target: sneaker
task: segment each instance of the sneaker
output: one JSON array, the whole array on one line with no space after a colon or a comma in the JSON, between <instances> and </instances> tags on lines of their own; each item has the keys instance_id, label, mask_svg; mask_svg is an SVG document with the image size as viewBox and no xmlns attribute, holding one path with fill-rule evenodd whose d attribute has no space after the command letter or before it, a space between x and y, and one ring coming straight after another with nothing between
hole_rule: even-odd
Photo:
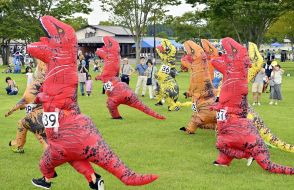
<instances>
[{"instance_id":1,"label":"sneaker","mask_svg":"<svg viewBox=\"0 0 294 190\"><path fill-rule=\"evenodd\" d=\"M213 165L217 166L228 167L228 165L217 163L219 162L215 161L214 160Z\"/></svg>"},{"instance_id":2,"label":"sneaker","mask_svg":"<svg viewBox=\"0 0 294 190\"><path fill-rule=\"evenodd\" d=\"M51 185L51 182L46 182L45 177L41 177L43 178L36 179L32 179L32 184L37 187L39 187L45 189L50 189Z\"/></svg>"},{"instance_id":3,"label":"sneaker","mask_svg":"<svg viewBox=\"0 0 294 190\"><path fill-rule=\"evenodd\" d=\"M142 95L143 98L145 95Z\"/></svg>"},{"instance_id":4,"label":"sneaker","mask_svg":"<svg viewBox=\"0 0 294 190\"><path fill-rule=\"evenodd\" d=\"M255 101L252 105L253 106L255 106L256 105Z\"/></svg>"},{"instance_id":5,"label":"sneaker","mask_svg":"<svg viewBox=\"0 0 294 190\"><path fill-rule=\"evenodd\" d=\"M261 106L261 103L259 102L256 104L259 106Z\"/></svg>"},{"instance_id":6,"label":"sneaker","mask_svg":"<svg viewBox=\"0 0 294 190\"><path fill-rule=\"evenodd\" d=\"M250 166L255 159L253 157L249 157L247 160L247 164L245 165Z\"/></svg>"},{"instance_id":7,"label":"sneaker","mask_svg":"<svg viewBox=\"0 0 294 190\"><path fill-rule=\"evenodd\" d=\"M24 148L20 147L11 147L11 150L15 153L24 153Z\"/></svg>"},{"instance_id":8,"label":"sneaker","mask_svg":"<svg viewBox=\"0 0 294 190\"><path fill-rule=\"evenodd\" d=\"M269 105L273 105L273 104L272 100L269 104Z\"/></svg>"},{"instance_id":9,"label":"sneaker","mask_svg":"<svg viewBox=\"0 0 294 190\"><path fill-rule=\"evenodd\" d=\"M104 190L104 181L101 177L100 175L96 174L95 173L96 177L96 182L95 184L92 182L89 183L89 187L92 189L97 190Z\"/></svg>"},{"instance_id":10,"label":"sneaker","mask_svg":"<svg viewBox=\"0 0 294 190\"><path fill-rule=\"evenodd\" d=\"M276 103L275 101L275 105L278 105L277 101Z\"/></svg>"}]
</instances>

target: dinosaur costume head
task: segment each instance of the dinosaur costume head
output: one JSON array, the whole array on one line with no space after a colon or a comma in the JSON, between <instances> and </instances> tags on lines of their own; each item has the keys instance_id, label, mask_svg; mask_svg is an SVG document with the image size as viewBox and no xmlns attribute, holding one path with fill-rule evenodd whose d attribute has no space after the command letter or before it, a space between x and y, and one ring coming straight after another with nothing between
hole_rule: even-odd
<instances>
[{"instance_id":1,"label":"dinosaur costume head","mask_svg":"<svg viewBox=\"0 0 294 190\"><path fill-rule=\"evenodd\" d=\"M220 58L212 59L212 63L215 68L223 74L223 82L220 94L219 102L218 106L221 110L226 107L229 109L232 114L235 114L241 117L246 117L247 113L247 98L248 90L247 73L249 65L249 61L248 54L246 48L241 45L231 38L225 38L222 40L222 44L226 53Z\"/></svg>"},{"instance_id":2,"label":"dinosaur costume head","mask_svg":"<svg viewBox=\"0 0 294 190\"><path fill-rule=\"evenodd\" d=\"M57 108L62 109L68 109L70 110L75 107L72 103L76 104L76 90L78 81L77 72L77 64L76 60L77 56L77 41L74 30L71 26L64 23L51 16L44 16L40 18L41 25L48 37L42 37L39 42L36 42L28 45L28 52L34 57L39 59L47 64L47 72L42 87L41 93L39 93L37 99L43 103L44 111L53 111Z\"/></svg>"},{"instance_id":3,"label":"dinosaur costume head","mask_svg":"<svg viewBox=\"0 0 294 190\"><path fill-rule=\"evenodd\" d=\"M203 69L207 67L207 57L205 53L201 47L194 42L190 40L185 42L184 41L184 46L186 54L182 58L182 64L190 69L195 70L197 64L201 64L203 65L202 68Z\"/></svg>"},{"instance_id":4,"label":"dinosaur costume head","mask_svg":"<svg viewBox=\"0 0 294 190\"><path fill-rule=\"evenodd\" d=\"M255 43L249 42L249 49L248 47L249 56L251 64L251 66L248 71L248 82L252 80L258 73L261 69L263 64L263 59Z\"/></svg>"},{"instance_id":5,"label":"dinosaur costume head","mask_svg":"<svg viewBox=\"0 0 294 190\"><path fill-rule=\"evenodd\" d=\"M104 36L106 37L103 37L104 46L101 48L97 49L96 54L104 60L104 67L102 72L101 75L97 76L96 79L96 80L100 80L104 83L108 81L110 78L118 76L119 70L120 64L119 66L120 58L120 48L119 44L116 40L109 36Z\"/></svg>"},{"instance_id":6,"label":"dinosaur costume head","mask_svg":"<svg viewBox=\"0 0 294 190\"><path fill-rule=\"evenodd\" d=\"M164 64L169 64L174 65L175 63L175 59L176 49L174 45L172 45L171 41L170 41L167 39L162 39L160 45L156 47L157 52Z\"/></svg>"}]
</instances>

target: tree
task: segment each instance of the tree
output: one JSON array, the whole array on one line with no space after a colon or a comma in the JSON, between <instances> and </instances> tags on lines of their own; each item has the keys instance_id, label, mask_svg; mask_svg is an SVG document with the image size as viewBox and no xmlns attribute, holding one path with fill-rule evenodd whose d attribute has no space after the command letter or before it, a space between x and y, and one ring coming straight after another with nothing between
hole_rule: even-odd
<instances>
[{"instance_id":1,"label":"tree","mask_svg":"<svg viewBox=\"0 0 294 190\"><path fill-rule=\"evenodd\" d=\"M201 4L207 5L204 11L206 17L212 20L216 19L220 19L229 21L227 26L232 29L237 37L239 42L244 42L253 41L259 45L263 40L264 35L272 24L282 15L290 10L294 8L294 2L291 0L260 0L256 1L250 0L217 0L219 1L211 0L186 0L186 2L194 5Z\"/></svg>"},{"instance_id":2,"label":"tree","mask_svg":"<svg viewBox=\"0 0 294 190\"><path fill-rule=\"evenodd\" d=\"M40 27L38 19L42 16L46 15L50 15L62 20L68 21L70 23L74 24L74 27L79 27L79 25L83 25L84 20L78 17L77 21L72 20L75 13L88 13L92 10L89 7L91 0L82 0L78 1L72 0L30 0L9 0L5 1L0 1L0 19L1 23L0 30L0 38L2 58L4 64L8 64L8 56L9 44L11 39L23 39L26 43L32 41L37 40L40 36L45 35Z\"/></svg>"},{"instance_id":3,"label":"tree","mask_svg":"<svg viewBox=\"0 0 294 190\"><path fill-rule=\"evenodd\" d=\"M119 0L115 1L111 0L101 0L103 10L114 13L119 21L121 23L125 26L130 29L136 45L136 60L138 64L139 60L139 56L141 51L141 44L140 44L142 36L146 29L148 19L152 16L158 11L164 11L164 7L167 5L175 5L181 3L177 0Z\"/></svg>"},{"instance_id":4,"label":"tree","mask_svg":"<svg viewBox=\"0 0 294 190\"><path fill-rule=\"evenodd\" d=\"M292 45L293 45L294 41L294 11L291 11L281 16L270 28L266 34L266 37L270 39L277 39L278 41L282 41L286 38L290 40Z\"/></svg>"},{"instance_id":5,"label":"tree","mask_svg":"<svg viewBox=\"0 0 294 190\"><path fill-rule=\"evenodd\" d=\"M71 18L67 18L63 20L66 23L72 26L76 31L88 25L88 23L87 19L80 16L79 17Z\"/></svg>"},{"instance_id":6,"label":"tree","mask_svg":"<svg viewBox=\"0 0 294 190\"><path fill-rule=\"evenodd\" d=\"M156 32L156 37L162 38L166 38L167 39L168 38L168 34L162 31L157 33Z\"/></svg>"},{"instance_id":7,"label":"tree","mask_svg":"<svg viewBox=\"0 0 294 190\"><path fill-rule=\"evenodd\" d=\"M114 21L100 21L98 25L109 26L115 26L116 25Z\"/></svg>"}]
</instances>

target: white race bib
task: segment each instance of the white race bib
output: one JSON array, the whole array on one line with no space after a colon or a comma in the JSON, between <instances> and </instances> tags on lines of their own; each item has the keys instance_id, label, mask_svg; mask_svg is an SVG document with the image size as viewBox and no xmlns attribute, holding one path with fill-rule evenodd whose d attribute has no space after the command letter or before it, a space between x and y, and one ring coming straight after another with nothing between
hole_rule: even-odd
<instances>
[{"instance_id":1,"label":"white race bib","mask_svg":"<svg viewBox=\"0 0 294 190\"><path fill-rule=\"evenodd\" d=\"M162 72L166 74L170 74L171 68L170 67L166 65L162 65L161 69L161 73Z\"/></svg>"},{"instance_id":2,"label":"white race bib","mask_svg":"<svg viewBox=\"0 0 294 190\"><path fill-rule=\"evenodd\" d=\"M45 128L57 128L59 127L59 123L58 118L59 112L43 112L43 114L42 118L43 124Z\"/></svg>"},{"instance_id":3,"label":"white race bib","mask_svg":"<svg viewBox=\"0 0 294 190\"><path fill-rule=\"evenodd\" d=\"M104 83L104 89L107 91L112 91L113 87L112 84L113 83L109 81L106 83Z\"/></svg>"},{"instance_id":4,"label":"white race bib","mask_svg":"<svg viewBox=\"0 0 294 190\"><path fill-rule=\"evenodd\" d=\"M27 114L31 113L36 106L36 104L27 104L25 108L26 112L26 114Z\"/></svg>"},{"instance_id":5,"label":"white race bib","mask_svg":"<svg viewBox=\"0 0 294 190\"><path fill-rule=\"evenodd\" d=\"M217 111L217 116L216 117L217 121L225 121L227 119L226 116L227 110L223 109L219 109L221 110L218 112Z\"/></svg>"},{"instance_id":6,"label":"white race bib","mask_svg":"<svg viewBox=\"0 0 294 190\"><path fill-rule=\"evenodd\" d=\"M222 78L223 77L222 73L221 73L218 71L214 71L214 78Z\"/></svg>"},{"instance_id":7,"label":"white race bib","mask_svg":"<svg viewBox=\"0 0 294 190\"><path fill-rule=\"evenodd\" d=\"M198 112L197 106L196 103L192 103L192 111L194 112Z\"/></svg>"}]
</instances>

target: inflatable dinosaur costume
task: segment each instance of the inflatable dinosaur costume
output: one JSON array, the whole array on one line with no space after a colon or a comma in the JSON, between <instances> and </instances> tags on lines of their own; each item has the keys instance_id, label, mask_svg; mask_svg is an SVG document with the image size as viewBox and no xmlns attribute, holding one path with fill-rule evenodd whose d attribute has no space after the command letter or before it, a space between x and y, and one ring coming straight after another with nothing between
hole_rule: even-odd
<instances>
[{"instance_id":1,"label":"inflatable dinosaur costume","mask_svg":"<svg viewBox=\"0 0 294 190\"><path fill-rule=\"evenodd\" d=\"M78 83L76 58L77 56L77 41L74 29L70 26L50 16L44 16L40 18L41 24L48 37L43 37L37 42L28 45L28 52L33 56L47 63L47 72L40 92L37 96L36 102L42 102L44 112L43 115L43 122L47 138L48 147L43 154L40 164L40 169L44 177L39 179L33 179L32 183L36 186L49 189L51 185L50 179L56 177L55 168L65 163L69 163L73 167L79 172L83 174L89 182L89 186L93 189L99 189L100 177L97 173L93 178L94 171L90 163L91 162L101 167L115 176L125 184L134 186L147 184L157 179L156 175L140 175L129 169L110 148L103 139L92 120L88 117L80 113L79 107L77 103L77 87Z\"/></svg>"},{"instance_id":2,"label":"inflatable dinosaur costume","mask_svg":"<svg viewBox=\"0 0 294 190\"><path fill-rule=\"evenodd\" d=\"M246 98L248 91L248 76L249 59L246 48L239 44L231 38L224 38L221 43L226 51L225 59L212 59L212 65L224 75L222 87L218 104L212 107L214 110L218 111L217 116L217 141L216 146L219 151L219 155L214 164L228 166L234 158L240 159L253 157L262 168L270 172L275 173L294 175L294 168L279 165L271 162L270 159L270 155L266 145L259 134L257 129L250 120L246 119L247 113L247 102Z\"/></svg>"},{"instance_id":3,"label":"inflatable dinosaur costume","mask_svg":"<svg viewBox=\"0 0 294 190\"><path fill-rule=\"evenodd\" d=\"M162 105L162 99L163 101L164 99L168 106L168 110L171 111L177 111L183 106L189 106L193 103L190 102L182 103L178 101L179 93L179 87L175 79L176 74L177 72L175 66L175 59L176 49L169 40L165 39L162 39L161 44L161 45L156 48L157 52L161 59L163 64L156 75L156 79L158 80L158 86L156 92L156 98L158 102L156 105Z\"/></svg>"},{"instance_id":4,"label":"inflatable dinosaur costume","mask_svg":"<svg viewBox=\"0 0 294 190\"><path fill-rule=\"evenodd\" d=\"M187 67L191 70L190 77L190 86L188 92L189 96L192 96L192 103L193 101L192 108L193 114L190 121L186 127L181 127L183 128L179 129L185 131L190 134L196 133L195 132L198 127L201 128L216 129L216 112L210 110L210 106L215 102L214 89L212 85L210 75L208 70L208 66L207 57L203 49L193 41L189 40L189 41L184 42L184 47L186 51L186 55L182 59L182 64Z\"/></svg>"},{"instance_id":5,"label":"inflatable dinosaur costume","mask_svg":"<svg viewBox=\"0 0 294 190\"><path fill-rule=\"evenodd\" d=\"M120 81L120 80L117 76L118 76L120 60L120 50L119 43L111 37L107 36L103 38L104 46L96 51L96 54L104 60L104 67L101 75L97 76L95 80L101 80L104 84L104 88L108 97L107 102L107 107L113 119L122 119L122 118L118 110L118 105L124 104L137 109L143 112L148 115L149 115L158 119L166 119L142 103L129 86L125 83Z\"/></svg>"},{"instance_id":6,"label":"inflatable dinosaur costume","mask_svg":"<svg viewBox=\"0 0 294 190\"><path fill-rule=\"evenodd\" d=\"M26 135L28 130L35 134L36 137L45 150L47 146L46 137L42 120L43 109L41 104L34 104L34 99L35 101L36 96L39 92L42 83L43 83L46 70L46 64L38 60L37 67L33 77L33 81L26 89L20 101L5 114L5 118L12 114L16 111L20 109L26 109L26 116L18 121L18 126L17 131L16 138L9 143L13 152L18 153L24 153L24 146L26 142Z\"/></svg>"}]
</instances>

